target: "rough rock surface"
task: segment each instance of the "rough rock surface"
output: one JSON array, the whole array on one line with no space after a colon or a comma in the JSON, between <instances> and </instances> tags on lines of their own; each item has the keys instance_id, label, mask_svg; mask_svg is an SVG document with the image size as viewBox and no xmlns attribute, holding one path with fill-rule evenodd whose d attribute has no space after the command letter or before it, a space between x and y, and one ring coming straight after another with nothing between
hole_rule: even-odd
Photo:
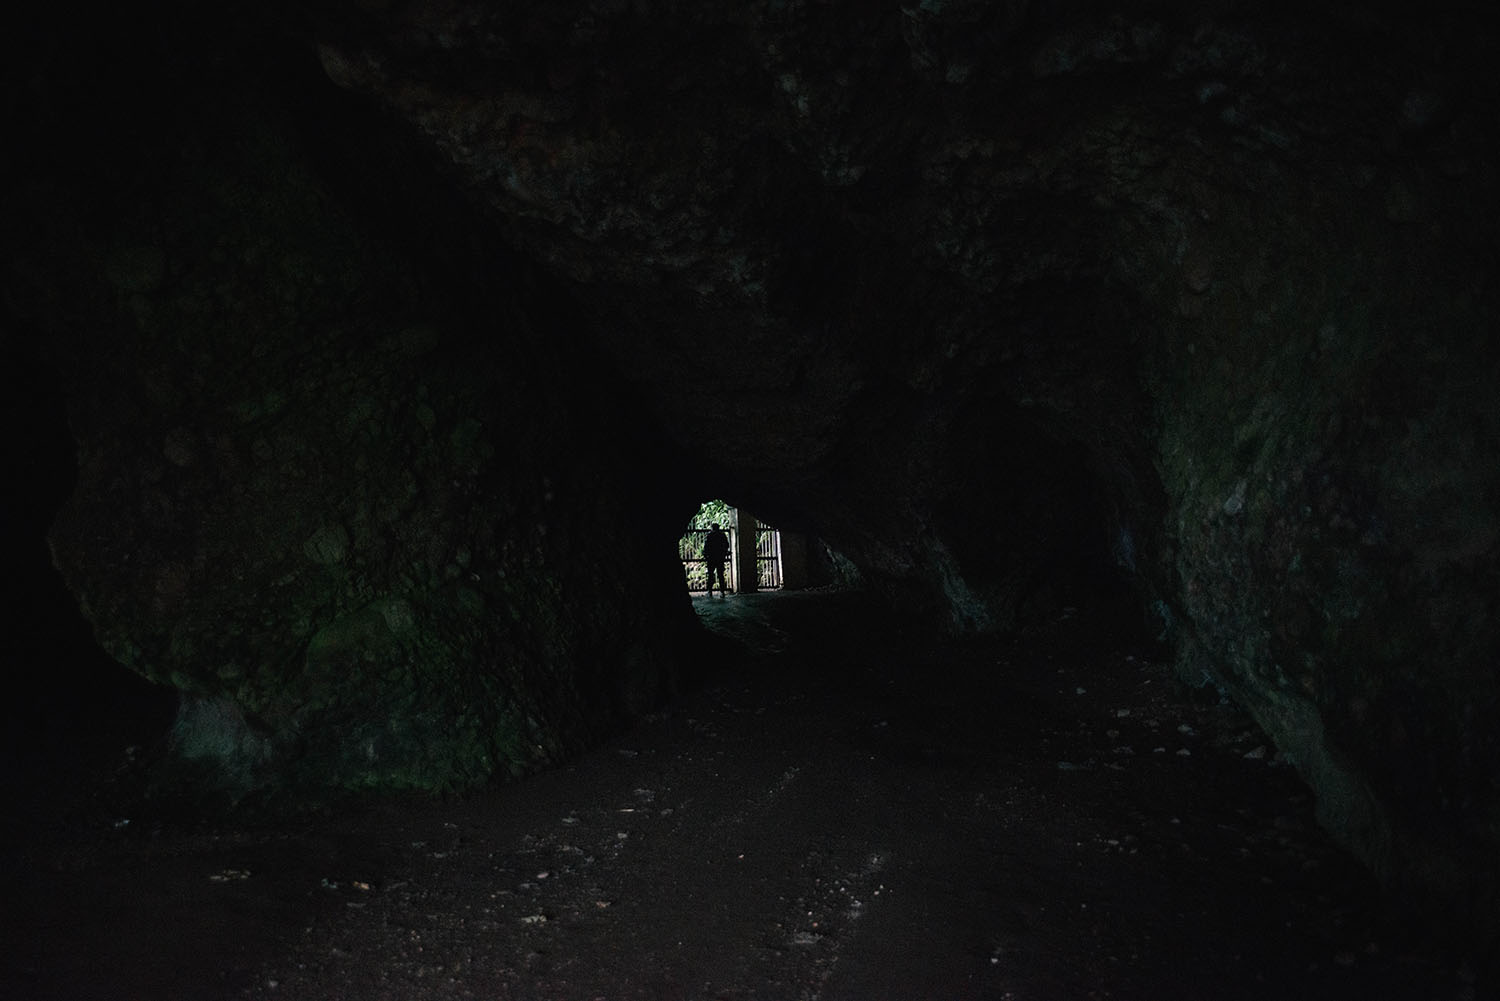
<instances>
[{"instance_id":1,"label":"rough rock surface","mask_svg":"<svg viewBox=\"0 0 1500 1001\"><path fill-rule=\"evenodd\" d=\"M562 759L657 702L674 684L673 639L689 621L686 600L631 601L636 586L669 595L681 580L671 550L645 541L675 531L674 508L651 510L621 483L655 464L658 453L612 416L621 406L576 343L516 302L521 269L499 249L446 249L461 211L418 170L403 174L400 147L312 133L328 112L250 102L218 108L247 70L242 52L226 65L167 65L122 101L148 101L147 134L121 138L140 158L98 166L67 161L14 194L50 216L34 248L48 277L14 289L63 379L76 450L76 486L51 527L52 549L104 648L125 666L184 693L170 760L188 773L162 776L174 787L192 784L231 802L269 791L365 788L463 789ZM357 156L383 157L384 182L407 181L404 207L378 222L355 216L370 191L332 190L321 170ZM105 223L89 218L88 197L108 198ZM104 96L89 111L107 121L120 110ZM193 82L202 95L174 101Z\"/></svg>"},{"instance_id":2,"label":"rough rock surface","mask_svg":"<svg viewBox=\"0 0 1500 1001\"><path fill-rule=\"evenodd\" d=\"M170 85L135 94L167 124L144 138L127 125L132 97L108 98L41 60L21 91L56 83L108 128L98 169L58 149L60 177L37 170L15 199L11 312L62 343L82 472L53 544L112 654L195 695L182 732L243 741L215 760L283 765L306 740L337 745L315 770L341 782L456 784L556 755L609 713L650 699L672 601L632 595L633 575L655 550L581 548L587 534L629 539L656 499L621 453L635 451L612 407L640 400L639 424L691 457L702 482L827 540L891 597L961 631L1004 628L1046 609L1081 581L1119 576L1175 651L1179 676L1219 688L1250 710L1317 793L1322 822L1403 895L1493 937L1500 820L1496 610L1500 586L1500 406L1494 394L1496 90L1479 59L1490 39L1464 7L1331 6L1312 14L1230 2L1149 4L1130 17L1091 3L611 2L323 4L269 21L290 30L259 49L182 16L169 37L201 46ZM378 247L365 216L426 169L425 151L474 208L430 214L425 194ZM402 290L418 257L445 279ZM106 163L127 173L83 198ZM572 378L578 357L598 362L600 375Z\"/></svg>"}]
</instances>

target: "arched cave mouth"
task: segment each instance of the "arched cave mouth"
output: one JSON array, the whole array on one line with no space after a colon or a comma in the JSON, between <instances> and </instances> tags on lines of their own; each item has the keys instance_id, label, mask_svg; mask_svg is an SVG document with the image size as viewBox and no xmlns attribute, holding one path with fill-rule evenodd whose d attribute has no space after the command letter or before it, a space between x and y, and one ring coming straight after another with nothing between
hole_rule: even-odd
<instances>
[{"instance_id":1,"label":"arched cave mouth","mask_svg":"<svg viewBox=\"0 0 1500 1001\"><path fill-rule=\"evenodd\" d=\"M1466 942L1495 942L1497 712L1497 356L1494 347L1495 97L1485 45L1461 5L1412 32L1397 10L1331 9L1316 19L1233 4L1155 4L1137 19L1070 4L1067 16L949 3L902 13L839 3L673 13L454 8L452 24L405 6L99 16L75 26L42 9L17 27L12 173L4 206L4 377L23 514L7 525L27 589L12 638L45 690L8 706L17 769L75 750L79 720L144 727L194 760L174 779L220 806L374 792L461 794L548 773L703 690L701 629L673 543L702 495L729 496L777 528L830 547L834 601L779 592L736 603L813 645L902 634L896 683L927 698L968 685L981 723L1010 644L1081 636L1119 649L1051 654L1079 700L1134 676L1243 711L1312 792L1316 819L1401 901ZM840 661L824 694L872 709L855 661ZM939 728L941 714L912 711L912 733ZM179 691L205 712L172 716Z\"/></svg>"}]
</instances>

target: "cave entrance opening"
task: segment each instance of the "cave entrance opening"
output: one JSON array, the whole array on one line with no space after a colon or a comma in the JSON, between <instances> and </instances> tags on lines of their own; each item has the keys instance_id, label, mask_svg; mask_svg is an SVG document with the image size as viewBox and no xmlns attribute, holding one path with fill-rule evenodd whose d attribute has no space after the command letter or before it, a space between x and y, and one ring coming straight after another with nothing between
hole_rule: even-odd
<instances>
[{"instance_id":1,"label":"cave entrance opening","mask_svg":"<svg viewBox=\"0 0 1500 1001\"><path fill-rule=\"evenodd\" d=\"M703 549L713 524L720 525L728 537L731 550L724 569L729 590L735 594L797 586L798 574L793 566L790 580L782 532L759 521L755 516L720 499L703 502L687 524L679 541L679 552L689 593L708 594L708 565Z\"/></svg>"}]
</instances>

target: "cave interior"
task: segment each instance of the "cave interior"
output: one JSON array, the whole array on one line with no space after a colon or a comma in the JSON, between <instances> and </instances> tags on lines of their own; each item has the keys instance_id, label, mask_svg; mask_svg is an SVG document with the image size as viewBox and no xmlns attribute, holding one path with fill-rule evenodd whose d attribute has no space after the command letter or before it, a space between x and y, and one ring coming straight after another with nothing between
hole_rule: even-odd
<instances>
[{"instance_id":1,"label":"cave interior","mask_svg":"<svg viewBox=\"0 0 1500 1001\"><path fill-rule=\"evenodd\" d=\"M720 497L805 542L805 591L857 594L860 623L913 649L950 650L1079 628L1152 664L1163 689L1242 713L1310 796L1320 829L1401 909L1478 954L1500 933L1500 643L1500 354L1494 350L1497 97L1477 4L1338 3L1316 13L1235 1L867 4L847 2L323 2L209 10L187 3L26 13L8 63L3 335L13 584L6 630L18 694L7 700L8 770L32 775L132 729L140 796L199 817L326 808L353 795L477 795L546 774L722 679L701 596L689 596L676 543L703 498ZM867 676L852 667L829 678L857 701Z\"/></svg>"}]
</instances>

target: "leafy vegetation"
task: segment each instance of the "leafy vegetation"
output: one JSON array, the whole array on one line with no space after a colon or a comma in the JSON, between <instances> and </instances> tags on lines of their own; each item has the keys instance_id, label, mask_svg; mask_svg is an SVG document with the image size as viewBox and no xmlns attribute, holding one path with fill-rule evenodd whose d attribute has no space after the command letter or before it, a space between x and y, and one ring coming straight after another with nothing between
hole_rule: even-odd
<instances>
[{"instance_id":1,"label":"leafy vegetation","mask_svg":"<svg viewBox=\"0 0 1500 1001\"><path fill-rule=\"evenodd\" d=\"M712 523L718 523L721 527L728 528L732 525L734 520L732 516L734 509L728 502L720 499L706 501L702 504L697 512L688 522L687 529L708 529Z\"/></svg>"}]
</instances>

